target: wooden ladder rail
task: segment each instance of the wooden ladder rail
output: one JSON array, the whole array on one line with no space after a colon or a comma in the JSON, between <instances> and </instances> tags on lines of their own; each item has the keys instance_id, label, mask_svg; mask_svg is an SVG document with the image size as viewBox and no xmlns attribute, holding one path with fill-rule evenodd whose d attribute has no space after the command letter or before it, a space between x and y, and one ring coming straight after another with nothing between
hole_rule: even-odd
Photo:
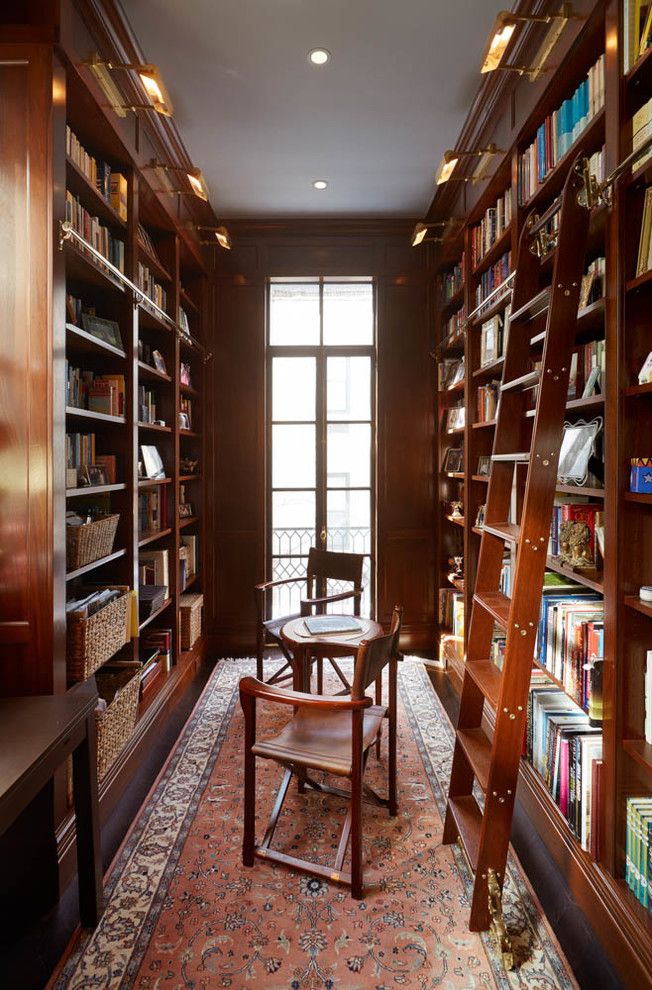
<instances>
[{"instance_id":1,"label":"wooden ladder rail","mask_svg":"<svg viewBox=\"0 0 652 990\"><path fill-rule=\"evenodd\" d=\"M579 156L571 168L558 203L560 218L551 288L540 291L539 231L555 210L548 210L541 218L531 213L520 235L512 298L512 313L506 351L478 565L443 839L445 844L459 840L475 873L469 927L477 931L494 928L506 968L511 968L511 952L501 916L500 904L526 720L526 710L539 614L566 401L590 214L584 179L586 161ZM548 306L540 374L530 372L531 336L527 325ZM508 523L514 475L518 463L528 465L520 524ZM516 545L516 562L511 599L499 590L505 543ZM502 672L488 659L495 622L506 630L506 647ZM530 443L526 443L525 394L537 382L538 393ZM488 738L481 724L485 702L496 712L493 739ZM484 810L480 808L472 792L476 783L484 794Z\"/></svg>"}]
</instances>

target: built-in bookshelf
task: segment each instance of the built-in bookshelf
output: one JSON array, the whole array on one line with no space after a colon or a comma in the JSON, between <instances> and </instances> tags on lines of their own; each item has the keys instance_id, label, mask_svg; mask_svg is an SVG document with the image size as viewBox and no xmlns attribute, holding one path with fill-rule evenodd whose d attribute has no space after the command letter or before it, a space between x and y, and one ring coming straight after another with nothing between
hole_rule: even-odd
<instances>
[{"instance_id":1,"label":"built-in bookshelf","mask_svg":"<svg viewBox=\"0 0 652 990\"><path fill-rule=\"evenodd\" d=\"M652 844L648 837L652 800L652 656L652 605L639 591L652 583L652 451L645 446L652 426L652 367L649 315L652 298L652 158L642 158L619 180L610 203L592 208L564 420L569 439L595 427L586 474L581 477L559 476L547 550L547 575L532 671L528 736L521 768L518 796L570 884L628 986L648 986L652 955L652 929L642 868ZM448 193L440 216L466 215L466 228L450 233L441 248L443 276L460 241L469 261L463 301L464 315L450 339L450 298L437 311L439 379L440 446L438 499L442 509L438 571L440 657L455 687L462 687L464 630L468 625L484 519L490 459L511 305L510 260L531 210L542 216L559 192L580 147L598 184L648 135L652 92L651 25L631 28L625 48L638 44L636 56L623 54L624 35L618 30L619 3L595 4L575 33L559 68L539 87L536 105L528 98L528 82L513 82L516 108L511 140L506 142L504 118L495 117L495 133L483 131L483 141L506 149L485 189L461 186L457 196ZM543 225L538 243L540 290L520 314L519 333L527 333L533 372L541 361L546 309L553 274L557 221ZM510 595L523 493L516 474L509 524L500 529L504 541L503 592ZM465 430L452 436L445 430L455 392L441 387L463 355ZM451 582L447 570L450 547L462 537L463 581ZM496 625L490 659L500 668L505 636ZM535 404L522 425L522 450L528 450ZM627 0L622 10L626 25L644 8ZM507 218L506 201L514 205L510 222L501 232L497 209ZM463 450L462 471L445 471L459 456L449 450ZM461 350L453 355L445 351L447 339L456 340ZM579 773L582 779L571 801L569 787ZM491 732L492 715L485 707L485 719ZM450 513L450 498L462 503Z\"/></svg>"}]
</instances>

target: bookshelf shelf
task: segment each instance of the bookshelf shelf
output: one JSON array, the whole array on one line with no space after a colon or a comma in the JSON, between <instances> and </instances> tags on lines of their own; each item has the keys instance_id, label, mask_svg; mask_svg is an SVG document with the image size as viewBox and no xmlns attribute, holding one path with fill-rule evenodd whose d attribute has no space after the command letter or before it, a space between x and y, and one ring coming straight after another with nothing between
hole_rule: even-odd
<instances>
[{"instance_id":1,"label":"bookshelf shelf","mask_svg":"<svg viewBox=\"0 0 652 990\"><path fill-rule=\"evenodd\" d=\"M452 478L460 480L464 480L464 473L460 472L441 472L447 477Z\"/></svg>"},{"instance_id":2,"label":"bookshelf shelf","mask_svg":"<svg viewBox=\"0 0 652 990\"><path fill-rule=\"evenodd\" d=\"M66 488L66 498L86 496L90 494L102 494L117 491L123 491L127 489L126 483L117 483L115 484L87 486L82 486L75 488Z\"/></svg>"},{"instance_id":3,"label":"bookshelf shelf","mask_svg":"<svg viewBox=\"0 0 652 990\"><path fill-rule=\"evenodd\" d=\"M68 348L73 348L76 352L80 352L111 355L126 360L127 356L124 351L103 341L79 327L71 323L66 323L67 343Z\"/></svg>"},{"instance_id":4,"label":"bookshelf shelf","mask_svg":"<svg viewBox=\"0 0 652 990\"><path fill-rule=\"evenodd\" d=\"M470 477L472 477L472 481L482 482L483 483L488 484L489 480L488 476L475 475L475 474Z\"/></svg>"},{"instance_id":5,"label":"bookshelf shelf","mask_svg":"<svg viewBox=\"0 0 652 990\"><path fill-rule=\"evenodd\" d=\"M153 431L163 433L172 433L172 428L168 426L163 426L151 423L142 422L138 422L138 428L142 430Z\"/></svg>"},{"instance_id":6,"label":"bookshelf shelf","mask_svg":"<svg viewBox=\"0 0 652 990\"><path fill-rule=\"evenodd\" d=\"M631 280L626 283L626 289L627 293L631 293L640 289L651 281L652 281L652 269L651 269L641 275Z\"/></svg>"},{"instance_id":7,"label":"bookshelf shelf","mask_svg":"<svg viewBox=\"0 0 652 990\"><path fill-rule=\"evenodd\" d=\"M157 620L159 616L167 610L173 602L173 597L168 597L159 608L155 611L146 619L142 622L139 623L139 632Z\"/></svg>"},{"instance_id":8,"label":"bookshelf shelf","mask_svg":"<svg viewBox=\"0 0 652 990\"><path fill-rule=\"evenodd\" d=\"M156 531L139 531L138 536L138 546L139 548L147 545L152 542L171 535L173 531L169 528Z\"/></svg>"},{"instance_id":9,"label":"bookshelf shelf","mask_svg":"<svg viewBox=\"0 0 652 990\"><path fill-rule=\"evenodd\" d=\"M652 395L652 383L648 382L640 385L634 385L630 386L625 389L625 395L628 397L637 397L649 395Z\"/></svg>"},{"instance_id":10,"label":"bookshelf shelf","mask_svg":"<svg viewBox=\"0 0 652 990\"><path fill-rule=\"evenodd\" d=\"M138 367L139 377L142 377L163 382L171 383L172 379L170 375L166 374L151 366L139 360Z\"/></svg>"},{"instance_id":11,"label":"bookshelf shelf","mask_svg":"<svg viewBox=\"0 0 652 990\"><path fill-rule=\"evenodd\" d=\"M628 502L637 503L644 505L652 505L652 494L629 492L624 492L624 500Z\"/></svg>"},{"instance_id":12,"label":"bookshelf shelf","mask_svg":"<svg viewBox=\"0 0 652 990\"><path fill-rule=\"evenodd\" d=\"M473 372L473 378L482 381L488 379L501 376L505 358L501 357L484 365L483 365Z\"/></svg>"},{"instance_id":13,"label":"bookshelf shelf","mask_svg":"<svg viewBox=\"0 0 652 990\"><path fill-rule=\"evenodd\" d=\"M75 289L79 286L89 284L94 287L104 290L108 287L121 292L125 291L125 285L108 270L100 267L100 262L96 262L93 258L83 253L82 249L68 240L64 244L64 251L66 258L66 268L69 284Z\"/></svg>"},{"instance_id":14,"label":"bookshelf shelf","mask_svg":"<svg viewBox=\"0 0 652 990\"><path fill-rule=\"evenodd\" d=\"M643 601L637 596L624 596L624 604L628 607L635 610L652 619L652 605Z\"/></svg>"},{"instance_id":15,"label":"bookshelf shelf","mask_svg":"<svg viewBox=\"0 0 652 990\"><path fill-rule=\"evenodd\" d=\"M560 493L564 493L589 496L590 498L598 500L603 500L605 496L605 490L601 488L594 488L586 486L568 485L559 483L556 487L556 491Z\"/></svg>"},{"instance_id":16,"label":"bookshelf shelf","mask_svg":"<svg viewBox=\"0 0 652 990\"><path fill-rule=\"evenodd\" d=\"M66 173L67 187L74 195L79 197L89 211L100 219L106 225L126 230L128 225L111 205L101 194L72 159L66 158Z\"/></svg>"},{"instance_id":17,"label":"bookshelf shelf","mask_svg":"<svg viewBox=\"0 0 652 990\"><path fill-rule=\"evenodd\" d=\"M442 314L446 314L448 316L461 307L464 301L465 289L463 284L448 300L442 301L441 306Z\"/></svg>"},{"instance_id":18,"label":"bookshelf shelf","mask_svg":"<svg viewBox=\"0 0 652 990\"><path fill-rule=\"evenodd\" d=\"M193 313L198 314L200 313L200 309L193 300L189 296L185 289L181 288L180 291L180 302L184 309L191 310Z\"/></svg>"},{"instance_id":19,"label":"bookshelf shelf","mask_svg":"<svg viewBox=\"0 0 652 990\"><path fill-rule=\"evenodd\" d=\"M138 242L138 250L142 263L146 265L152 275L158 280L169 284L172 280L172 276L162 264L147 248L140 239Z\"/></svg>"},{"instance_id":20,"label":"bookshelf shelf","mask_svg":"<svg viewBox=\"0 0 652 990\"><path fill-rule=\"evenodd\" d=\"M546 565L550 570L563 575L576 582L601 593L604 591L603 582L603 572L599 571L594 568L585 568L574 570L573 568L558 562L552 557L548 556Z\"/></svg>"},{"instance_id":21,"label":"bookshelf shelf","mask_svg":"<svg viewBox=\"0 0 652 990\"><path fill-rule=\"evenodd\" d=\"M65 412L67 417L75 417L92 420L92 421L101 422L118 425L126 425L126 420L124 416L113 416L108 414L100 413L85 409L70 406L66 406Z\"/></svg>"},{"instance_id":22,"label":"bookshelf shelf","mask_svg":"<svg viewBox=\"0 0 652 990\"><path fill-rule=\"evenodd\" d=\"M648 774L652 775L652 746L643 739L623 739L622 744L623 750L637 762Z\"/></svg>"},{"instance_id":23,"label":"bookshelf shelf","mask_svg":"<svg viewBox=\"0 0 652 990\"><path fill-rule=\"evenodd\" d=\"M478 422L472 424L472 429L477 430L486 429L490 429L495 427L497 422L494 418L493 420L489 420Z\"/></svg>"},{"instance_id":24,"label":"bookshelf shelf","mask_svg":"<svg viewBox=\"0 0 652 990\"><path fill-rule=\"evenodd\" d=\"M447 521L452 523L463 528L465 523L465 521L463 517L451 515L447 514L445 517Z\"/></svg>"},{"instance_id":25,"label":"bookshelf shelf","mask_svg":"<svg viewBox=\"0 0 652 990\"><path fill-rule=\"evenodd\" d=\"M179 523L179 528L185 528L198 523L199 521L197 516L193 516L191 517L184 517L180 518Z\"/></svg>"},{"instance_id":26,"label":"bookshelf shelf","mask_svg":"<svg viewBox=\"0 0 652 990\"><path fill-rule=\"evenodd\" d=\"M162 485L167 485L172 483L172 479L168 477L160 479L154 479L142 478L138 480L138 488L141 489Z\"/></svg>"},{"instance_id":27,"label":"bookshelf shelf","mask_svg":"<svg viewBox=\"0 0 652 990\"><path fill-rule=\"evenodd\" d=\"M456 393L464 392L465 384L465 380L461 378L461 380L450 386L441 390L443 394Z\"/></svg>"},{"instance_id":28,"label":"bookshelf shelf","mask_svg":"<svg viewBox=\"0 0 652 990\"><path fill-rule=\"evenodd\" d=\"M488 303L481 303L478 308L480 310L469 321L471 326L479 326L497 314L503 312L507 305L511 301L512 291L508 289L499 295L492 301Z\"/></svg>"},{"instance_id":29,"label":"bookshelf shelf","mask_svg":"<svg viewBox=\"0 0 652 990\"><path fill-rule=\"evenodd\" d=\"M122 548L112 553L75 570L66 573L66 580L70 581L89 573L103 566L119 559L127 554L126 548Z\"/></svg>"},{"instance_id":30,"label":"bookshelf shelf","mask_svg":"<svg viewBox=\"0 0 652 990\"><path fill-rule=\"evenodd\" d=\"M180 384L179 389L182 394L192 396L199 396L200 394L196 389L188 385Z\"/></svg>"}]
</instances>

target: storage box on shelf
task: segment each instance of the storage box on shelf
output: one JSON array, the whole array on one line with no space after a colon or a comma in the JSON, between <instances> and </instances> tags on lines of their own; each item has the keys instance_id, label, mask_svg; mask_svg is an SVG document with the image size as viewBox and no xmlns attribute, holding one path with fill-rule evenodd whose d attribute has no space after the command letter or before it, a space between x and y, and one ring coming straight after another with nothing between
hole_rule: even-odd
<instances>
[{"instance_id":1,"label":"storage box on shelf","mask_svg":"<svg viewBox=\"0 0 652 990\"><path fill-rule=\"evenodd\" d=\"M99 697L106 702L106 709L96 712L98 780L102 781L126 745L135 727L138 707L141 663L125 663L118 666L107 665L98 670L95 676Z\"/></svg>"},{"instance_id":2,"label":"storage box on shelf","mask_svg":"<svg viewBox=\"0 0 652 990\"><path fill-rule=\"evenodd\" d=\"M67 616L67 666L68 680L72 682L84 680L120 650L130 638L131 618L131 598L129 586L117 586L121 594L98 611L91 615L69 612ZM82 588L75 588L75 598L79 599L86 591ZM115 586L108 586L106 590L112 590Z\"/></svg>"},{"instance_id":3,"label":"storage box on shelf","mask_svg":"<svg viewBox=\"0 0 652 990\"><path fill-rule=\"evenodd\" d=\"M202 624L203 594L193 593L185 593L180 597L179 604L181 623L181 646L183 650L191 650L202 633Z\"/></svg>"}]
</instances>

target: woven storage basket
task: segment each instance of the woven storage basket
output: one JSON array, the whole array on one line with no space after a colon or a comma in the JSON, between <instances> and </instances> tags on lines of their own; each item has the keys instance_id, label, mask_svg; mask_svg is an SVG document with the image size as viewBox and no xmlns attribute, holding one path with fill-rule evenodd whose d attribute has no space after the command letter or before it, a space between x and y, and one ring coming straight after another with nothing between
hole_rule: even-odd
<instances>
[{"instance_id":1,"label":"woven storage basket","mask_svg":"<svg viewBox=\"0 0 652 990\"><path fill-rule=\"evenodd\" d=\"M195 593L182 594L180 599L181 633L181 646L183 650L187 650L191 649L201 633L203 598L203 594Z\"/></svg>"},{"instance_id":2,"label":"woven storage basket","mask_svg":"<svg viewBox=\"0 0 652 990\"><path fill-rule=\"evenodd\" d=\"M99 696L105 699L108 705L105 711L96 715L98 779L102 780L125 745L135 726L138 708L141 664L137 663L130 663L123 666L113 668L109 666L98 671L95 676Z\"/></svg>"},{"instance_id":3,"label":"woven storage basket","mask_svg":"<svg viewBox=\"0 0 652 990\"><path fill-rule=\"evenodd\" d=\"M110 554L112 550L120 514L111 514L81 526L66 526L66 562L68 571L74 570Z\"/></svg>"},{"instance_id":4,"label":"woven storage basket","mask_svg":"<svg viewBox=\"0 0 652 990\"><path fill-rule=\"evenodd\" d=\"M86 619L68 616L67 627L67 674L69 682L84 680L115 654L127 642L127 618L131 601L128 587L116 586L125 593L107 605L98 612Z\"/></svg>"}]
</instances>

